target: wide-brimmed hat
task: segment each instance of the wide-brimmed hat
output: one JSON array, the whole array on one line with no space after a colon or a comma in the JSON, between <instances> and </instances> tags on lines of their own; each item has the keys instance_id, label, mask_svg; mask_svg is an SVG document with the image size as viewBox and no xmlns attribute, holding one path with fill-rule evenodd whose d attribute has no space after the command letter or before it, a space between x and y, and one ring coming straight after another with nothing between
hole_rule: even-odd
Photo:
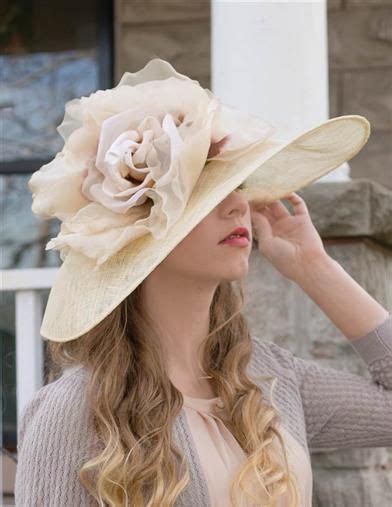
<instances>
[{"instance_id":1,"label":"wide-brimmed hat","mask_svg":"<svg viewBox=\"0 0 392 507\"><path fill-rule=\"evenodd\" d=\"M111 89L101 90L66 103L64 119L57 129L66 143L53 160L33 173L28 183L33 198L32 211L43 219L56 218L62 221L59 234L48 242L46 249L58 249L62 262L49 295L40 331L44 339L63 342L78 338L100 322L154 270L187 234L227 196L242 183L242 192L249 200L267 204L298 190L331 171L357 154L369 139L370 123L361 115L346 115L330 119L291 139L284 139L275 136L277 129L259 117L241 112L223 103L207 89L202 88L198 82L178 72L166 61L156 58L136 73L125 72L117 86Z\"/></svg>"}]
</instances>

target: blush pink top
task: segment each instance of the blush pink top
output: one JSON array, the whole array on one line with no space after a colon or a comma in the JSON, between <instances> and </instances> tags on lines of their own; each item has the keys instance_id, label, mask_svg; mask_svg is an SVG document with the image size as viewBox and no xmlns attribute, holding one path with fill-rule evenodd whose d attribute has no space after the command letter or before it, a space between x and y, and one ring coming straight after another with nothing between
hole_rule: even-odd
<instances>
[{"instance_id":1,"label":"blush pink top","mask_svg":"<svg viewBox=\"0 0 392 507\"><path fill-rule=\"evenodd\" d=\"M215 406L220 397L207 399L190 397L183 394L184 402L184 409L195 443L207 482L212 506L217 507L231 507L229 492L230 482L233 476L247 457L237 441L225 425L222 418L218 415L221 409ZM295 474L301 498L300 507L312 507L312 472L310 459L304 448L297 441L285 428L279 425L279 429L286 445L288 462L291 470ZM287 507L289 503L289 495L286 491L279 499L276 507ZM243 507L259 506L261 497L256 504L247 498L243 498ZM276 458L283 464L284 459L279 452ZM278 441L277 446L281 447Z\"/></svg>"}]
</instances>

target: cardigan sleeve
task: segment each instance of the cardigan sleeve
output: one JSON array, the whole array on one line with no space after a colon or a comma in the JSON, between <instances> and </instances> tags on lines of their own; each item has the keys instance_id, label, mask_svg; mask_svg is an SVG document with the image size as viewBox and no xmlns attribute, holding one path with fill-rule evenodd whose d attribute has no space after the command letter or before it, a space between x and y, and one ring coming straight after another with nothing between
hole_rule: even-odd
<instances>
[{"instance_id":1,"label":"cardigan sleeve","mask_svg":"<svg viewBox=\"0 0 392 507\"><path fill-rule=\"evenodd\" d=\"M85 507L96 506L97 502L79 482L78 471L83 463L90 458L88 445L92 442L88 429L80 375L75 374L57 380L40 388L22 410L18 426L17 445L17 462L14 491L16 507L57 506L76 505Z\"/></svg>"},{"instance_id":2,"label":"cardigan sleeve","mask_svg":"<svg viewBox=\"0 0 392 507\"><path fill-rule=\"evenodd\" d=\"M390 313L386 320L366 335L350 341L351 346L367 365L370 378L361 375L321 366L308 360L291 355L292 366L297 377L303 405L309 449L319 450L327 448L380 447L392 446L392 317Z\"/></svg>"}]
</instances>

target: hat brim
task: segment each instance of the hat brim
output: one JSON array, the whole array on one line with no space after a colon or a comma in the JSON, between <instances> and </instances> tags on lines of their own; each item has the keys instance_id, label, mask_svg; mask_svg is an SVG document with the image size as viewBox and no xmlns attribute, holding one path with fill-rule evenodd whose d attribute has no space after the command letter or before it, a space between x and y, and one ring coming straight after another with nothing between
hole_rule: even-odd
<instances>
[{"instance_id":1,"label":"hat brim","mask_svg":"<svg viewBox=\"0 0 392 507\"><path fill-rule=\"evenodd\" d=\"M99 270L94 270L95 261L81 254L70 250L58 271L49 295L40 331L42 338L60 342L64 342L78 338L100 322L146 278L180 241L228 195L241 184L245 184L244 195L250 200L262 201L266 203L279 199L305 186L336 168L357 154L368 140L370 133L370 123L361 115L347 115L331 119L290 140L269 140L253 148L235 161L227 162L212 160L203 169L182 216L174 225L167 236L159 241L149 234L135 240L101 265Z\"/></svg>"}]
</instances>

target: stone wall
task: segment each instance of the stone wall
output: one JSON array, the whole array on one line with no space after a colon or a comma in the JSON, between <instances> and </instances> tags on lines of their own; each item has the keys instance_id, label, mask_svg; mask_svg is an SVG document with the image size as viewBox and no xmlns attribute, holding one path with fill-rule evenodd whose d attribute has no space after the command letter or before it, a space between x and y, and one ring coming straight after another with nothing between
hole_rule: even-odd
<instances>
[{"instance_id":1,"label":"stone wall","mask_svg":"<svg viewBox=\"0 0 392 507\"><path fill-rule=\"evenodd\" d=\"M115 0L115 22L116 44L115 65L116 83L125 70L135 71L141 68L152 58L159 57L169 61L178 71L198 80L203 87L210 87L210 0L145 0L141 1L123 0Z\"/></svg>"},{"instance_id":2,"label":"stone wall","mask_svg":"<svg viewBox=\"0 0 392 507\"><path fill-rule=\"evenodd\" d=\"M392 0L328 0L329 75L330 99L330 117L346 114L361 114L368 118L372 127L372 132L368 143L350 163L352 178L366 177L392 188L392 38Z\"/></svg>"}]
</instances>

